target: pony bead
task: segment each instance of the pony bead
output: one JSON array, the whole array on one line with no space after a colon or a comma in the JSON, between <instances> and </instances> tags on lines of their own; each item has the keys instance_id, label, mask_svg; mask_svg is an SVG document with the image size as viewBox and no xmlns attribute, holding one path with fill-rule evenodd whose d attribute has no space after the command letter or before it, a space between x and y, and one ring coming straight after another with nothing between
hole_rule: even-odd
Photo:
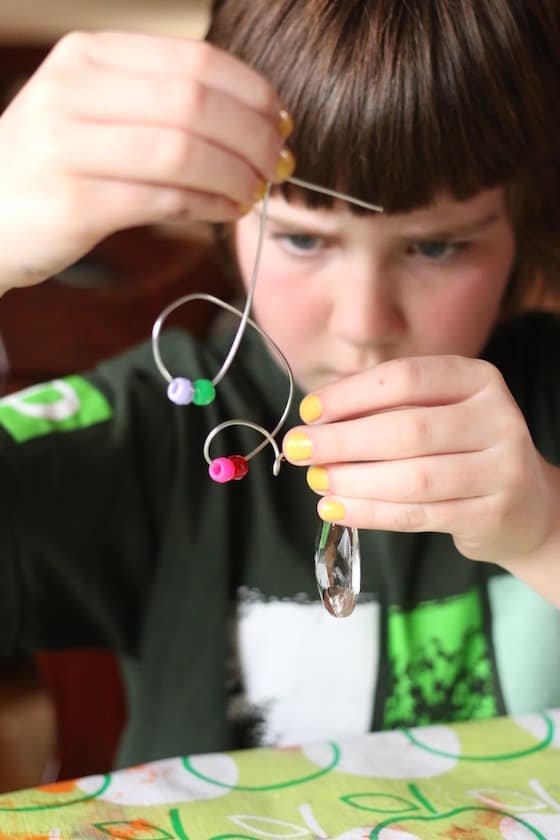
<instances>
[{"instance_id":1,"label":"pony bead","mask_svg":"<svg viewBox=\"0 0 560 840\"><path fill-rule=\"evenodd\" d=\"M230 457L218 457L213 460L209 466L209 474L212 479L218 483L225 483L230 481L234 478L235 472L235 466Z\"/></svg>"},{"instance_id":2,"label":"pony bead","mask_svg":"<svg viewBox=\"0 0 560 840\"><path fill-rule=\"evenodd\" d=\"M208 379L198 379L193 382L189 379L184 377L175 377L170 382L167 389L167 395L170 400L178 405L186 405L192 403L199 406L209 405L215 398L215 388L213 382Z\"/></svg>"},{"instance_id":3,"label":"pony bead","mask_svg":"<svg viewBox=\"0 0 560 840\"><path fill-rule=\"evenodd\" d=\"M193 403L200 406L207 405L215 399L215 388L213 382L209 379L198 379L193 382L194 388Z\"/></svg>"},{"instance_id":4,"label":"pony bead","mask_svg":"<svg viewBox=\"0 0 560 840\"><path fill-rule=\"evenodd\" d=\"M233 480L239 480L243 478L248 472L248 464L247 460L244 456L240 455L230 455L230 461L234 464L235 472L233 476Z\"/></svg>"},{"instance_id":5,"label":"pony bead","mask_svg":"<svg viewBox=\"0 0 560 840\"><path fill-rule=\"evenodd\" d=\"M238 455L234 455L227 457L220 457L213 459L209 466L208 471L211 478L218 483L226 483L232 480L239 480L247 474L248 470L248 465L247 460L244 456Z\"/></svg>"},{"instance_id":6,"label":"pony bead","mask_svg":"<svg viewBox=\"0 0 560 840\"><path fill-rule=\"evenodd\" d=\"M178 405L186 405L191 403L195 394L195 389L191 380L183 377L177 377L172 379L167 388L167 396L172 402Z\"/></svg>"}]
</instances>

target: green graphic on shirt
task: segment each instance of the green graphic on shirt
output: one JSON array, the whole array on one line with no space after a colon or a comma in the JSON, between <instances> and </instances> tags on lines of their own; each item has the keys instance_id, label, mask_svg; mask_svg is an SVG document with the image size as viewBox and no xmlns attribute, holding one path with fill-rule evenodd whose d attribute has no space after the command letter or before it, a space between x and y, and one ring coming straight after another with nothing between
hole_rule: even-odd
<instances>
[{"instance_id":1,"label":"green graphic on shirt","mask_svg":"<svg viewBox=\"0 0 560 840\"><path fill-rule=\"evenodd\" d=\"M69 431L90 426L109 419L112 415L112 410L104 395L83 378L78 376L71 376L37 385L0 399L0 425L19 443L54 432Z\"/></svg>"},{"instance_id":2,"label":"green graphic on shirt","mask_svg":"<svg viewBox=\"0 0 560 840\"><path fill-rule=\"evenodd\" d=\"M429 724L436 722L492 717L498 713L494 690L494 678L483 628L483 612L479 594L475 589L465 594L442 601L422 603L408 613L393 607L389 613L388 628L389 688L384 710L384 726L388 728Z\"/></svg>"}]
</instances>

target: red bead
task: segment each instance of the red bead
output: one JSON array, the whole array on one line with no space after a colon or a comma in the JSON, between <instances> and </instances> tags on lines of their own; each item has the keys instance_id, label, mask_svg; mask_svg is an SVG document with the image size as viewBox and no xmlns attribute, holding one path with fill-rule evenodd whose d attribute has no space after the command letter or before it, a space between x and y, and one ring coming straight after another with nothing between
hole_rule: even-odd
<instances>
[{"instance_id":1,"label":"red bead","mask_svg":"<svg viewBox=\"0 0 560 840\"><path fill-rule=\"evenodd\" d=\"M247 460L244 456L238 455L232 455L228 457L232 463L234 467L234 471L233 480L239 480L243 478L248 472L248 464Z\"/></svg>"}]
</instances>

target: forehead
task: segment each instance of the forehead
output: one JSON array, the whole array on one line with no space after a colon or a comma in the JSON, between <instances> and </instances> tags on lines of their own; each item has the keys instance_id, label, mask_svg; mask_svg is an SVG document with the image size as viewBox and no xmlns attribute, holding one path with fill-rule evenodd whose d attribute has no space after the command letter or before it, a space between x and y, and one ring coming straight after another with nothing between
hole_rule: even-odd
<instances>
[{"instance_id":1,"label":"forehead","mask_svg":"<svg viewBox=\"0 0 560 840\"><path fill-rule=\"evenodd\" d=\"M288 202L279 192L274 192L270 199L268 209L269 224L307 227L328 233L344 228L368 230L404 231L409 235L421 235L430 231L446 231L481 224L487 219L502 216L505 212L505 191L502 187L482 191L466 201L458 201L446 194L439 194L432 204L409 212L396 214L377 213L355 214L347 203L338 201L332 208L310 208L301 200L296 197Z\"/></svg>"}]
</instances>

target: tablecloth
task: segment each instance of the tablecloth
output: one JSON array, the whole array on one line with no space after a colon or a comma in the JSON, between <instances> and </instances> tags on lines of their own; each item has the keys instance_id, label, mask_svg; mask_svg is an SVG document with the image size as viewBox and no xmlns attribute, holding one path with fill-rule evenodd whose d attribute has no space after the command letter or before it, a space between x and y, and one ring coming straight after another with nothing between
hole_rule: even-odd
<instances>
[{"instance_id":1,"label":"tablecloth","mask_svg":"<svg viewBox=\"0 0 560 840\"><path fill-rule=\"evenodd\" d=\"M441 840L484 840L488 838L560 840L560 709L542 713L362 735L283 748L260 749L173 758L113 772L0 796L0 840L57 840L61 838L125 838L129 840L259 840L265 838L329 838L340 840L415 840L420 837Z\"/></svg>"}]
</instances>

